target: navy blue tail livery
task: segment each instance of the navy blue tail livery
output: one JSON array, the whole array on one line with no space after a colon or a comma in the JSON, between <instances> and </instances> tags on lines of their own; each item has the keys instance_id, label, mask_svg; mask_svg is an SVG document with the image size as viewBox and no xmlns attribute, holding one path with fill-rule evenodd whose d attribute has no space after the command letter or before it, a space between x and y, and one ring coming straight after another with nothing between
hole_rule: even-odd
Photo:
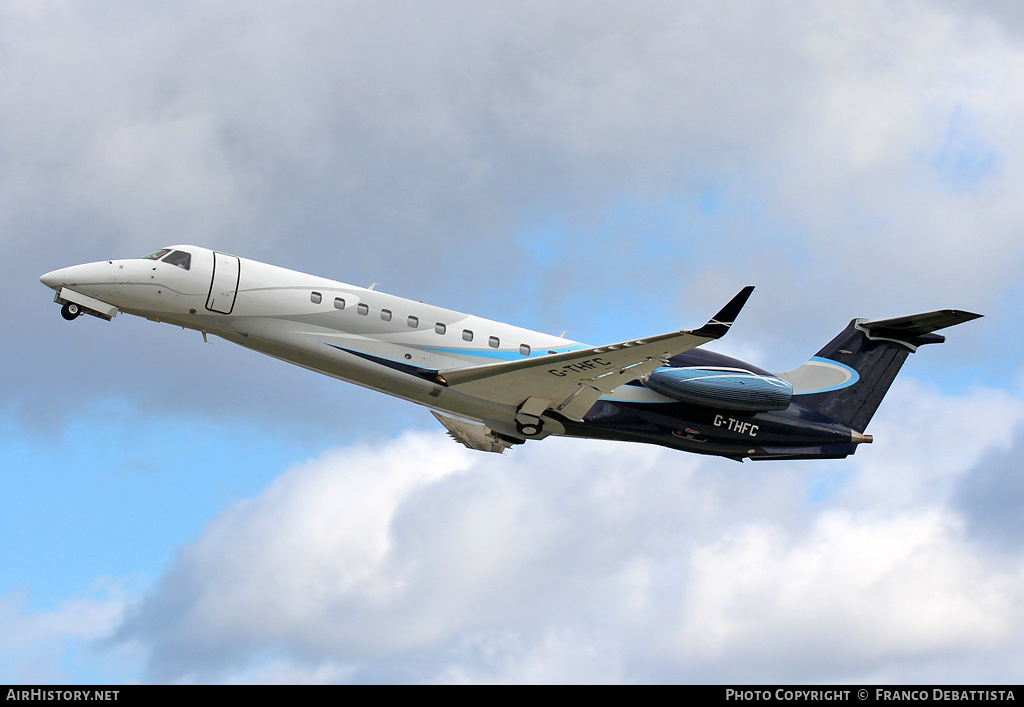
<instances>
[{"instance_id":1,"label":"navy blue tail livery","mask_svg":"<svg viewBox=\"0 0 1024 707\"><path fill-rule=\"evenodd\" d=\"M945 338L934 331L975 319L981 315L954 310L943 310L930 313L877 321L854 320L813 358L810 368L820 368L830 363L852 373L849 380L824 390L810 389L797 394L794 403L817 411L855 430L864 431L909 354L926 344L944 342ZM787 375L792 379L802 379L799 369ZM810 383L809 378L803 378L804 383Z\"/></svg>"},{"instance_id":2,"label":"navy blue tail livery","mask_svg":"<svg viewBox=\"0 0 1024 707\"><path fill-rule=\"evenodd\" d=\"M59 269L41 276L69 321L87 314L109 321L122 312L210 334L276 358L426 406L457 441L473 449L500 453L512 446L554 435L641 442L738 459L844 458L872 438L863 432L907 356L920 346L945 340L932 332L981 316L952 309L880 321L855 320L806 364L793 371L775 374L699 347L726 335L754 288L745 287L703 326L597 347L206 249L184 245L163 248L141 258L104 261Z\"/></svg>"},{"instance_id":3,"label":"navy blue tail livery","mask_svg":"<svg viewBox=\"0 0 1024 707\"><path fill-rule=\"evenodd\" d=\"M593 409L587 420L606 431L602 435L587 435L652 442L689 451L724 456L740 460L838 458L854 453L858 444L872 442L871 436L863 433L908 355L924 344L945 342L945 338L932 332L978 318L978 314L952 309L880 321L854 320L807 363L793 371L773 375L754 366L698 348L672 358L668 367L655 370L642 384L677 400L678 404L655 407L611 401ZM570 433L585 434L574 427Z\"/></svg>"}]
</instances>

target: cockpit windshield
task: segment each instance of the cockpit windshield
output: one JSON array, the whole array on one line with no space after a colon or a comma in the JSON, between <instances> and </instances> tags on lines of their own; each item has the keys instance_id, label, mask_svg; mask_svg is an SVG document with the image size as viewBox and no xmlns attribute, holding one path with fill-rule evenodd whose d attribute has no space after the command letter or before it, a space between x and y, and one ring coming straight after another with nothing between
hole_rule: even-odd
<instances>
[{"instance_id":1,"label":"cockpit windshield","mask_svg":"<svg viewBox=\"0 0 1024 707\"><path fill-rule=\"evenodd\" d=\"M162 260L162 262L179 267L185 270L190 270L191 254L185 251L176 250L172 252L170 248L163 248L141 257L142 259L157 260Z\"/></svg>"},{"instance_id":2,"label":"cockpit windshield","mask_svg":"<svg viewBox=\"0 0 1024 707\"><path fill-rule=\"evenodd\" d=\"M191 255L187 252L183 251L175 251L163 258L163 262L168 264L175 265L185 270L189 270L190 266Z\"/></svg>"}]
</instances>

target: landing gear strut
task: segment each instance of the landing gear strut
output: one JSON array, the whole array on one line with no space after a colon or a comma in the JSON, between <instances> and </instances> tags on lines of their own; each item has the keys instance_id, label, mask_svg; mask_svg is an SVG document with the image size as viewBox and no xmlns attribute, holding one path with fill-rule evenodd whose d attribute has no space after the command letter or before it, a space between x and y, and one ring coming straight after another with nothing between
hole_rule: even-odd
<instances>
[{"instance_id":1,"label":"landing gear strut","mask_svg":"<svg viewBox=\"0 0 1024 707\"><path fill-rule=\"evenodd\" d=\"M530 397L519 406L515 418L515 425L517 432L525 438L532 438L541 435L544 428L544 423L541 416L551 404L551 400L534 397Z\"/></svg>"},{"instance_id":2,"label":"landing gear strut","mask_svg":"<svg viewBox=\"0 0 1024 707\"><path fill-rule=\"evenodd\" d=\"M65 302L61 308L61 314L64 319L70 321L75 319L83 314L81 308L78 304L71 302Z\"/></svg>"}]
</instances>

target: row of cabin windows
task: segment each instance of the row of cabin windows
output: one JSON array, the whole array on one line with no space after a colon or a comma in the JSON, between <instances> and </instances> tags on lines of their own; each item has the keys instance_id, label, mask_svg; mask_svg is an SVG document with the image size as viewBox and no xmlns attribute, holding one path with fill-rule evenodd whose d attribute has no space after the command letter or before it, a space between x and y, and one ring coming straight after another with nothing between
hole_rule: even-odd
<instances>
[{"instance_id":1,"label":"row of cabin windows","mask_svg":"<svg viewBox=\"0 0 1024 707\"><path fill-rule=\"evenodd\" d=\"M407 327L414 328L419 328L419 317L410 314L407 319ZM470 342L474 341L474 331L465 328L461 334L464 341ZM369 306L365 303L358 303L356 309L358 314L366 316L369 312ZM496 349L500 347L500 339L495 336L488 336L488 346ZM382 321L391 321L393 317L392 311L388 309L382 309L380 314ZM344 310L346 306L345 299L337 296L334 300L334 308ZM434 329L437 334L444 335L447 329L446 324L439 322L434 324ZM314 291L310 294L311 303L320 304L323 298L321 293ZM531 347L527 344L520 344L519 350L522 355L527 356L531 355Z\"/></svg>"}]
</instances>

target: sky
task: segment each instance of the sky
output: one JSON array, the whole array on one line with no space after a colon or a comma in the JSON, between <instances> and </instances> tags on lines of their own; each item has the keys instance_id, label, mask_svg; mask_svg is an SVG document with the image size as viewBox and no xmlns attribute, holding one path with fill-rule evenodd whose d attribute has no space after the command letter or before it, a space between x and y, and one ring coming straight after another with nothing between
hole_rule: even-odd
<instances>
[{"instance_id":1,"label":"sky","mask_svg":"<svg viewBox=\"0 0 1024 707\"><path fill-rule=\"evenodd\" d=\"M1019 683L1024 679L1024 380L1021 270L1024 265L1024 14L1018 2L941 0L646 2L291 2L0 0L0 243L3 346L0 353L0 683ZM172 243L193 243L463 311L598 345L700 325L745 284L758 287L730 334L711 348L777 372L796 369L854 317L883 318L950 307L986 314L912 356L867 430L876 439L847 460L739 463L641 445L549 438L494 456L455 445L426 410L190 332L134 318L63 320L38 275L71 264L142 255Z\"/></svg>"}]
</instances>

